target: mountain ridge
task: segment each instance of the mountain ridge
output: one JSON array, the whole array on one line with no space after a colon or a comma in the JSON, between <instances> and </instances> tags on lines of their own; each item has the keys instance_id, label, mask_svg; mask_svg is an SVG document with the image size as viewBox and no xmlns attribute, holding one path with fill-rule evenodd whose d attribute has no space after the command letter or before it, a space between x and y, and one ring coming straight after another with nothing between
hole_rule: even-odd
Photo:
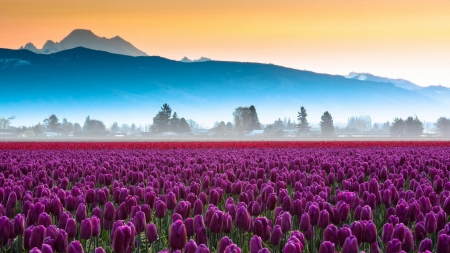
<instances>
[{"instance_id":1,"label":"mountain ridge","mask_svg":"<svg viewBox=\"0 0 450 253\"><path fill-rule=\"evenodd\" d=\"M322 74L267 64L219 61L209 61L198 64L189 64L155 56L133 57L78 47L51 54L36 54L27 50L12 50L0 49L0 59L16 59L13 64L0 62L0 79L5 85L0 86L0 93L11 94L3 100L2 106L6 113L24 118L55 113L60 115L74 114L94 117L110 122L118 121L118 117L128 118L133 117L150 124L162 103L169 103L174 110L188 118L194 119L199 118L212 121L219 120L232 121L232 112L234 108L253 104L257 109L262 123L268 123L280 117L288 116L295 117L300 106L307 108L311 123L319 120L324 111L330 111L336 122L345 122L348 117L358 115L371 115L373 122L391 120L395 117L404 117L417 114L421 119L435 120L450 108L442 103L415 92L399 88L390 83L381 83L349 79L342 76Z\"/></svg>"},{"instance_id":2,"label":"mountain ridge","mask_svg":"<svg viewBox=\"0 0 450 253\"><path fill-rule=\"evenodd\" d=\"M109 39L104 37L100 37L94 34L91 30L83 29L76 29L71 32L59 42L55 42L51 40L47 40L41 49L37 49L34 44L30 42L23 46L18 49L26 49L36 53L46 54L50 54L78 47L84 47L89 49L105 51L106 52L125 55L134 56L148 56L146 53L140 50L135 47L130 43L122 38L118 36L113 37Z\"/></svg>"}]
</instances>

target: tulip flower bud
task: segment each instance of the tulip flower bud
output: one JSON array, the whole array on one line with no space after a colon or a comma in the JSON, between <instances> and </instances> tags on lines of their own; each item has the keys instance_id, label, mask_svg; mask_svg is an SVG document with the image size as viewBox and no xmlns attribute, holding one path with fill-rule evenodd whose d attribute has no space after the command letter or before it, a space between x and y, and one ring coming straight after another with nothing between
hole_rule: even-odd
<instances>
[{"instance_id":1,"label":"tulip flower bud","mask_svg":"<svg viewBox=\"0 0 450 253\"><path fill-rule=\"evenodd\" d=\"M342 253L358 253L358 241L356 237L352 235L353 236L347 237L345 241L342 248Z\"/></svg>"},{"instance_id":2,"label":"tulip flower bud","mask_svg":"<svg viewBox=\"0 0 450 253\"><path fill-rule=\"evenodd\" d=\"M308 210L308 214L310 218L310 224L314 226L317 225L319 218L319 212L320 212L319 208L315 205L311 205Z\"/></svg>"},{"instance_id":3,"label":"tulip flower bud","mask_svg":"<svg viewBox=\"0 0 450 253\"><path fill-rule=\"evenodd\" d=\"M25 216L23 214L19 214L14 217L14 223L13 230L16 235L22 235L24 233L25 227Z\"/></svg>"},{"instance_id":4,"label":"tulip flower bud","mask_svg":"<svg viewBox=\"0 0 450 253\"><path fill-rule=\"evenodd\" d=\"M262 241L260 237L256 235L255 235L250 239L249 246L249 252L252 253L258 253L259 250L262 249Z\"/></svg>"},{"instance_id":5,"label":"tulip flower bud","mask_svg":"<svg viewBox=\"0 0 450 253\"><path fill-rule=\"evenodd\" d=\"M319 251L317 252L322 253L334 253L335 245L334 243L327 241L325 241L320 244Z\"/></svg>"},{"instance_id":6,"label":"tulip flower bud","mask_svg":"<svg viewBox=\"0 0 450 253\"><path fill-rule=\"evenodd\" d=\"M55 251L59 253L65 252L66 249L68 245L68 236L66 232L62 229L60 229L56 237L54 244Z\"/></svg>"},{"instance_id":7,"label":"tulip flower bud","mask_svg":"<svg viewBox=\"0 0 450 253\"><path fill-rule=\"evenodd\" d=\"M232 232L232 225L233 221L231 215L229 213L225 213L223 217L221 226L221 230L223 233L227 233L227 234Z\"/></svg>"},{"instance_id":8,"label":"tulip flower bud","mask_svg":"<svg viewBox=\"0 0 450 253\"><path fill-rule=\"evenodd\" d=\"M76 241L73 241L68 245L66 249L66 253L84 253L84 251L82 245L79 241L75 240Z\"/></svg>"},{"instance_id":9,"label":"tulip flower bud","mask_svg":"<svg viewBox=\"0 0 450 253\"><path fill-rule=\"evenodd\" d=\"M275 246L278 246L280 244L283 233L281 227L278 225L277 225L273 228L272 233L270 240L270 243Z\"/></svg>"},{"instance_id":10,"label":"tulip flower bud","mask_svg":"<svg viewBox=\"0 0 450 253\"><path fill-rule=\"evenodd\" d=\"M38 247L36 248L41 248L42 244L43 244L46 232L46 228L44 226L40 225L35 227L34 228L31 233L31 236L29 242L29 247L31 248Z\"/></svg>"},{"instance_id":11,"label":"tulip flower bud","mask_svg":"<svg viewBox=\"0 0 450 253\"><path fill-rule=\"evenodd\" d=\"M93 227L90 219L86 219L81 221L80 234L81 239L87 240L91 238L92 236Z\"/></svg>"},{"instance_id":12,"label":"tulip flower bud","mask_svg":"<svg viewBox=\"0 0 450 253\"><path fill-rule=\"evenodd\" d=\"M196 253L210 253L209 249L207 248L205 244L202 244L198 246L197 249Z\"/></svg>"},{"instance_id":13,"label":"tulip flower bud","mask_svg":"<svg viewBox=\"0 0 450 253\"><path fill-rule=\"evenodd\" d=\"M127 250L132 240L132 232L130 227L126 225L122 225L122 226L117 227L114 231L112 243L112 248L115 253L123 253L127 252Z\"/></svg>"},{"instance_id":14,"label":"tulip flower bud","mask_svg":"<svg viewBox=\"0 0 450 253\"><path fill-rule=\"evenodd\" d=\"M328 241L334 244L338 243L337 238L337 234L338 230L336 226L332 224L331 224L327 226L323 233L323 241Z\"/></svg>"},{"instance_id":15,"label":"tulip flower bud","mask_svg":"<svg viewBox=\"0 0 450 253\"><path fill-rule=\"evenodd\" d=\"M45 212L44 212L40 214L38 220L38 225L44 225L42 226L47 227L51 225L52 223L52 219L50 215L49 215Z\"/></svg>"},{"instance_id":16,"label":"tulip flower bud","mask_svg":"<svg viewBox=\"0 0 450 253\"><path fill-rule=\"evenodd\" d=\"M222 238L219 242L218 249L218 253L224 253L225 249L230 245L232 244L232 240L226 236Z\"/></svg>"},{"instance_id":17,"label":"tulip flower bud","mask_svg":"<svg viewBox=\"0 0 450 253\"><path fill-rule=\"evenodd\" d=\"M439 234L437 240L436 253L446 253L450 252L450 236L446 234Z\"/></svg>"},{"instance_id":18,"label":"tulip flower bud","mask_svg":"<svg viewBox=\"0 0 450 253\"><path fill-rule=\"evenodd\" d=\"M426 232L430 234L436 232L437 228L437 222L436 215L432 212L428 212L425 217L425 221L424 225L425 231Z\"/></svg>"},{"instance_id":19,"label":"tulip flower bud","mask_svg":"<svg viewBox=\"0 0 450 253\"><path fill-rule=\"evenodd\" d=\"M175 208L177 204L177 200L175 194L173 192L169 192L166 196L166 201L167 209L170 210L174 210L174 208Z\"/></svg>"},{"instance_id":20,"label":"tulip flower bud","mask_svg":"<svg viewBox=\"0 0 450 253\"><path fill-rule=\"evenodd\" d=\"M317 224L319 228L325 229L330 223L330 215L327 210L322 210L321 212L320 210L318 222Z\"/></svg>"},{"instance_id":21,"label":"tulip flower bud","mask_svg":"<svg viewBox=\"0 0 450 253\"><path fill-rule=\"evenodd\" d=\"M344 244L346 239L351 235L351 231L350 228L346 227L342 227L344 228L340 228L337 232L337 241L338 241L340 246L342 247Z\"/></svg>"},{"instance_id":22,"label":"tulip flower bud","mask_svg":"<svg viewBox=\"0 0 450 253\"><path fill-rule=\"evenodd\" d=\"M145 217L146 223L150 222L151 218L151 209L150 205L144 204L143 206L142 204L141 210L145 215Z\"/></svg>"},{"instance_id":23,"label":"tulip flower bud","mask_svg":"<svg viewBox=\"0 0 450 253\"><path fill-rule=\"evenodd\" d=\"M147 225L146 222L146 218L144 212L140 211L136 213L134 217L134 225L136 229L136 232L139 234L145 231Z\"/></svg>"},{"instance_id":24,"label":"tulip flower bud","mask_svg":"<svg viewBox=\"0 0 450 253\"><path fill-rule=\"evenodd\" d=\"M77 232L77 225L75 220L71 218L69 218L68 220L67 218L67 223L65 229L69 238L74 238L76 236Z\"/></svg>"},{"instance_id":25,"label":"tulip flower bud","mask_svg":"<svg viewBox=\"0 0 450 253\"><path fill-rule=\"evenodd\" d=\"M308 213L304 212L306 213L303 213L301 217L299 226L300 230L304 232L308 231L308 230L310 226L310 218L308 214Z\"/></svg>"},{"instance_id":26,"label":"tulip flower bud","mask_svg":"<svg viewBox=\"0 0 450 253\"><path fill-rule=\"evenodd\" d=\"M427 251L427 250L431 252L433 247L432 246L432 241L430 239L426 238L427 239L422 240L419 247L419 252L423 252Z\"/></svg>"},{"instance_id":27,"label":"tulip flower bud","mask_svg":"<svg viewBox=\"0 0 450 253\"><path fill-rule=\"evenodd\" d=\"M236 218L235 222L237 227L241 229L246 230L249 228L250 224L250 215L244 206L241 206L237 209L236 214Z\"/></svg>"},{"instance_id":28,"label":"tulip flower bud","mask_svg":"<svg viewBox=\"0 0 450 253\"><path fill-rule=\"evenodd\" d=\"M165 203L159 200L156 202L155 209L155 216L160 219L165 217L166 215L166 210L167 208Z\"/></svg>"},{"instance_id":29,"label":"tulip flower bud","mask_svg":"<svg viewBox=\"0 0 450 253\"><path fill-rule=\"evenodd\" d=\"M377 240L377 230L376 226L372 221L368 221L365 225L364 240L366 242L371 244L376 242Z\"/></svg>"},{"instance_id":30,"label":"tulip flower bud","mask_svg":"<svg viewBox=\"0 0 450 253\"><path fill-rule=\"evenodd\" d=\"M41 248L41 252L44 253L53 253L53 249L52 246L44 243Z\"/></svg>"},{"instance_id":31,"label":"tulip flower bud","mask_svg":"<svg viewBox=\"0 0 450 253\"><path fill-rule=\"evenodd\" d=\"M14 228L12 228L9 220L8 217L4 216L3 216L1 217L0 218L0 242L3 246L8 241L11 233L11 230L13 230L12 233L14 233Z\"/></svg>"},{"instance_id":32,"label":"tulip flower bud","mask_svg":"<svg viewBox=\"0 0 450 253\"><path fill-rule=\"evenodd\" d=\"M34 230L35 226L31 225L31 226L24 230L23 239L23 245L24 249L28 249L27 250L31 249L30 244L29 244L32 232Z\"/></svg>"},{"instance_id":33,"label":"tulip flower bud","mask_svg":"<svg viewBox=\"0 0 450 253\"><path fill-rule=\"evenodd\" d=\"M282 214L281 221L281 228L283 232L284 234L292 229L292 218L289 212L285 212Z\"/></svg>"},{"instance_id":34,"label":"tulip flower bud","mask_svg":"<svg viewBox=\"0 0 450 253\"><path fill-rule=\"evenodd\" d=\"M401 241L395 238L394 239L388 242L386 249L386 253L394 253L401 252L402 246L402 245Z\"/></svg>"},{"instance_id":35,"label":"tulip flower bud","mask_svg":"<svg viewBox=\"0 0 450 253\"><path fill-rule=\"evenodd\" d=\"M200 199L196 199L198 200L195 200L193 207L193 211L194 215L201 215L203 211L203 203Z\"/></svg>"},{"instance_id":36,"label":"tulip flower bud","mask_svg":"<svg viewBox=\"0 0 450 253\"><path fill-rule=\"evenodd\" d=\"M189 240L186 244L184 252L187 253L196 253L197 249L198 248L196 243L193 239ZM219 251L220 253L220 248Z\"/></svg>"},{"instance_id":37,"label":"tulip flower bud","mask_svg":"<svg viewBox=\"0 0 450 253\"><path fill-rule=\"evenodd\" d=\"M176 250L182 250L187 242L187 233L186 228L184 224L181 220L178 220L172 224L170 228L169 239L169 244L171 249Z\"/></svg>"},{"instance_id":38,"label":"tulip flower bud","mask_svg":"<svg viewBox=\"0 0 450 253\"><path fill-rule=\"evenodd\" d=\"M34 247L34 248L30 250L30 253L43 253L36 247Z\"/></svg>"},{"instance_id":39,"label":"tulip flower bud","mask_svg":"<svg viewBox=\"0 0 450 253\"><path fill-rule=\"evenodd\" d=\"M208 243L207 242L206 228L204 227L199 227L194 231L196 231L195 233L196 237L196 241L197 245L204 244Z\"/></svg>"},{"instance_id":40,"label":"tulip flower bud","mask_svg":"<svg viewBox=\"0 0 450 253\"><path fill-rule=\"evenodd\" d=\"M76 200L74 196L70 195L66 196L66 197L64 201L65 205L65 209L69 212L73 212L75 210L76 206Z\"/></svg>"},{"instance_id":41,"label":"tulip flower bud","mask_svg":"<svg viewBox=\"0 0 450 253\"><path fill-rule=\"evenodd\" d=\"M225 253L241 253L241 249L235 244L232 244L227 247L226 248L224 252Z\"/></svg>"},{"instance_id":42,"label":"tulip flower bud","mask_svg":"<svg viewBox=\"0 0 450 253\"><path fill-rule=\"evenodd\" d=\"M94 253L106 253L106 251L101 247L99 247L95 249Z\"/></svg>"},{"instance_id":43,"label":"tulip flower bud","mask_svg":"<svg viewBox=\"0 0 450 253\"><path fill-rule=\"evenodd\" d=\"M146 228L146 234L147 240L151 243L155 242L158 238L158 234L156 225L152 223L149 223Z\"/></svg>"}]
</instances>

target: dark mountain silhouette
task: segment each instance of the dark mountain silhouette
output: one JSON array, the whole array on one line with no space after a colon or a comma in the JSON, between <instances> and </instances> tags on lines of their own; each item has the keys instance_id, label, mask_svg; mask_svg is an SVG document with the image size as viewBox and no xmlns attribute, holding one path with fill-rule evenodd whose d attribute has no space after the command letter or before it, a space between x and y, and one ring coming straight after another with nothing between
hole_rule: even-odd
<instances>
[{"instance_id":1,"label":"dark mountain silhouette","mask_svg":"<svg viewBox=\"0 0 450 253\"><path fill-rule=\"evenodd\" d=\"M108 39L103 37L99 37L89 30L77 29L72 31L69 35L59 42L55 42L48 40L44 45L42 49L37 49L32 43L28 43L23 47L19 49L26 49L36 53L50 54L69 49L72 49L78 47L83 47L95 50L99 50L112 53L133 56L147 56L147 54L141 51L125 40L118 36Z\"/></svg>"},{"instance_id":2,"label":"dark mountain silhouette","mask_svg":"<svg viewBox=\"0 0 450 253\"><path fill-rule=\"evenodd\" d=\"M450 89L441 85L437 86L431 86L425 87L419 86L407 80L401 79L393 79L381 77L366 73L358 73L352 72L346 76L347 78L360 80L363 81L369 81L387 83L391 83L398 87L409 90L413 91L420 94L431 98L442 103L450 105Z\"/></svg>"},{"instance_id":3,"label":"dark mountain silhouette","mask_svg":"<svg viewBox=\"0 0 450 253\"><path fill-rule=\"evenodd\" d=\"M75 114L95 116L106 121L132 117L144 118L149 124L163 102L169 103L172 108L179 108L177 112L187 118L210 121L231 119L231 114L237 106L256 105L261 122L270 122L279 117L290 116L295 117L301 105L306 107L310 122L318 122L324 111L329 110L336 122L346 121L347 117L355 115L371 115L373 121L382 120L391 120L395 117L415 115L424 120L435 120L450 108L447 105L415 92L399 88L392 84L355 80L343 77L298 70L267 64L216 61L198 62L188 64L159 57L133 57L82 48L75 48L48 55L33 53L27 50L16 50L0 49L0 94L8 94L2 97L2 110L5 115L11 115L32 117L55 113L70 115Z\"/></svg>"},{"instance_id":4,"label":"dark mountain silhouette","mask_svg":"<svg viewBox=\"0 0 450 253\"><path fill-rule=\"evenodd\" d=\"M211 61L211 59L210 58L202 57L196 60L192 60L186 57L184 57L179 61L186 63L198 62L202 62Z\"/></svg>"},{"instance_id":5,"label":"dark mountain silhouette","mask_svg":"<svg viewBox=\"0 0 450 253\"><path fill-rule=\"evenodd\" d=\"M409 90L413 90L423 88L407 80L401 79L394 79L383 77L376 76L368 73L361 73L351 72L350 74L346 76L347 78L360 80L363 81L369 81L387 83L391 83L400 88L406 89Z\"/></svg>"}]
</instances>

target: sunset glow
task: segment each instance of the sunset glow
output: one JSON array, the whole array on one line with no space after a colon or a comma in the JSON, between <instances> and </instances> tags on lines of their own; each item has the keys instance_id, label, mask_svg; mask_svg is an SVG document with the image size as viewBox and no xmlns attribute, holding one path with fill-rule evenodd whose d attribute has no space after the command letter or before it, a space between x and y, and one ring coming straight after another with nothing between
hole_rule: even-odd
<instances>
[{"instance_id":1,"label":"sunset glow","mask_svg":"<svg viewBox=\"0 0 450 253\"><path fill-rule=\"evenodd\" d=\"M246 1L225 0L209 1L200 0L184 1L104 1L61 1L45 0L41 1L3 0L0 9L0 48L18 48L30 41L40 48L48 40L59 41L76 28L90 29L97 35L110 38L118 35L150 55L157 55L172 59L208 57L216 60L243 61L270 63L318 72L344 75L351 71L366 72L393 78L404 78L422 85L439 85L450 86L450 78L447 73L450 66L450 2L437 0L429 1L410 0L406 1L311 1L293 1L289 0L275 1L250 0Z\"/></svg>"}]
</instances>

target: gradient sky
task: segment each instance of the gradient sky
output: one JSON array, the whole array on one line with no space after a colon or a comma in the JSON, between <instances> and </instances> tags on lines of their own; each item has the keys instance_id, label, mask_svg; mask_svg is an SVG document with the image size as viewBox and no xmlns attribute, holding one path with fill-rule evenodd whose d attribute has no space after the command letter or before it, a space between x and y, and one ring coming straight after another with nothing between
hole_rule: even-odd
<instances>
[{"instance_id":1,"label":"gradient sky","mask_svg":"<svg viewBox=\"0 0 450 253\"><path fill-rule=\"evenodd\" d=\"M423 86L432 85L450 86L450 1L446 0L346 0L238 0L136 0L132 1L112 0L0 0L0 48L18 48L28 42L32 42L40 49L48 38L58 42L76 28L90 29L97 35L110 38L118 35L150 55L157 55L178 60L185 56L192 58L207 57L218 60L226 60L271 63L299 69L311 70L316 72L345 75L351 71L366 72L393 78L404 78Z\"/></svg>"}]
</instances>

